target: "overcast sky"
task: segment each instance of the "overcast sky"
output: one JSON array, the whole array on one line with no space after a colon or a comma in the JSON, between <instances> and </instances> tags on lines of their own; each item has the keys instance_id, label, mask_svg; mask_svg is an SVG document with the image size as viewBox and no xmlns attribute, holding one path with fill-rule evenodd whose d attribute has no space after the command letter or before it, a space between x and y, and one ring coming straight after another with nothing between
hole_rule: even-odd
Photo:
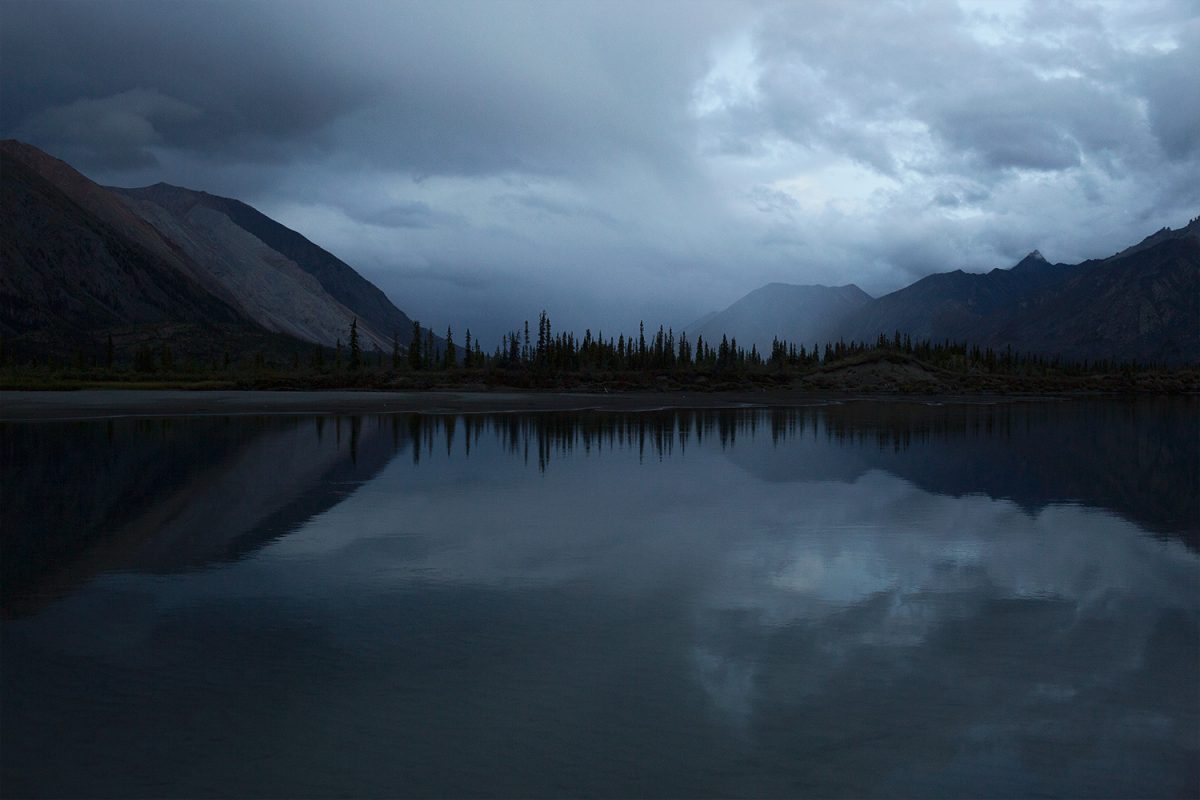
<instances>
[{"instance_id":1,"label":"overcast sky","mask_svg":"<svg viewBox=\"0 0 1200 800\"><path fill-rule=\"evenodd\" d=\"M878 296L931 272L1009 266L1035 247L1053 262L1108 255L1165 225L1178 227L1200 212L1200 7L1194 0L1001 3L958 2L628 3L57 2L0 2L0 133L34 143L104 184L139 185L163 181L243 199L338 255L383 288L401 309L436 328L470 326L489 339L546 308L558 327L632 329L640 318L679 326L770 281L858 285Z\"/></svg>"}]
</instances>

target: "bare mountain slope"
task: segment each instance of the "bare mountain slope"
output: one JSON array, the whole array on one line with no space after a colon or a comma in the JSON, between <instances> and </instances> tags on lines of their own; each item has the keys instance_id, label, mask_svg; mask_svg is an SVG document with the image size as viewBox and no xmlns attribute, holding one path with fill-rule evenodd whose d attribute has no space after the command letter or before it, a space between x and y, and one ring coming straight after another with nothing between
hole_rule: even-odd
<instances>
[{"instance_id":1,"label":"bare mountain slope","mask_svg":"<svg viewBox=\"0 0 1200 800\"><path fill-rule=\"evenodd\" d=\"M873 300L855 287L800 287L774 283L750 293L724 311L705 318L696 328L710 341L724 334L737 337L739 343L767 348L773 335L800 344L841 340L873 341L882 333L890 338L897 331L916 340L952 341L1081 359L1104 359L1200 363L1200 217L1181 229L1165 228L1109 258L1072 265L1048 263L1036 249L1010 269L994 269L986 273L949 272L930 275L894 292Z\"/></svg>"},{"instance_id":2,"label":"bare mountain slope","mask_svg":"<svg viewBox=\"0 0 1200 800\"><path fill-rule=\"evenodd\" d=\"M942 339L978 341L985 320L995 314L1011 314L1047 288L1063 282L1069 278L1074 267L1048 264L1038 251L1034 251L1011 269L994 269L987 273L968 273L961 270L930 275L861 307L843 319L829 333L829 337L871 341L881 333L891 336L896 330L915 339Z\"/></svg>"},{"instance_id":3,"label":"bare mountain slope","mask_svg":"<svg viewBox=\"0 0 1200 800\"><path fill-rule=\"evenodd\" d=\"M407 345L413 324L381 291L333 255L239 201L163 184L141 189L110 189L98 185L68 165L21 141L0 141L0 335L23 358L96 353L110 334L122 359L140 345L167 342L193 357L251 350L293 353L310 342L328 346L347 341L351 322L357 318L363 349L391 350L394 337Z\"/></svg>"},{"instance_id":4,"label":"bare mountain slope","mask_svg":"<svg viewBox=\"0 0 1200 800\"><path fill-rule=\"evenodd\" d=\"M41 349L79 345L91 330L152 323L248 323L247 319L228 303L210 293L191 277L197 268L152 227L130 212L119 200L60 161L17 141L0 142L0 264L0 331L5 337L35 339L43 343Z\"/></svg>"},{"instance_id":5,"label":"bare mountain slope","mask_svg":"<svg viewBox=\"0 0 1200 800\"><path fill-rule=\"evenodd\" d=\"M116 190L134 212L179 246L201 270L198 280L211 292L238 308L244 315L266 329L329 346L346 339L348 329L357 312L334 299L313 276L230 219L224 212L204 202L200 192L160 184L141 190ZM391 348L392 335L360 319L359 329L365 347Z\"/></svg>"},{"instance_id":6,"label":"bare mountain slope","mask_svg":"<svg viewBox=\"0 0 1200 800\"><path fill-rule=\"evenodd\" d=\"M989 319L989 327L981 332L981 343L1034 352L1051 352L1069 358L1145 360L1179 363L1200 361L1200 235L1165 238L1146 248L1135 249L1096 264L1077 267L1067 281L1034 297L1014 315Z\"/></svg>"},{"instance_id":7,"label":"bare mountain slope","mask_svg":"<svg viewBox=\"0 0 1200 800\"><path fill-rule=\"evenodd\" d=\"M724 336L735 338L740 346L756 345L760 351L769 353L773 338L800 343L810 344L821 338L847 314L871 300L870 296L853 284L837 287L807 286L773 283L762 287L743 297L722 311L702 317L687 332L694 341L696 333L714 345Z\"/></svg>"},{"instance_id":8,"label":"bare mountain slope","mask_svg":"<svg viewBox=\"0 0 1200 800\"><path fill-rule=\"evenodd\" d=\"M959 271L932 275L859 308L828 333L830 338L869 340L898 330L917 339L964 341L997 349L1008 348L1078 359L1154 360L1176 363L1200 361L1200 220L1178 230L1165 229L1110 258L1073 265L1050 265L1035 251L1011 269L973 275Z\"/></svg>"},{"instance_id":9,"label":"bare mountain slope","mask_svg":"<svg viewBox=\"0 0 1200 800\"><path fill-rule=\"evenodd\" d=\"M234 302L264 327L328 345L345 336L351 319L357 318L365 346L389 349L394 335L405 345L411 335L412 320L393 305L383 292L327 251L240 201L162 183L139 189L113 189L128 201L132 209L176 241L209 271L202 281Z\"/></svg>"}]
</instances>

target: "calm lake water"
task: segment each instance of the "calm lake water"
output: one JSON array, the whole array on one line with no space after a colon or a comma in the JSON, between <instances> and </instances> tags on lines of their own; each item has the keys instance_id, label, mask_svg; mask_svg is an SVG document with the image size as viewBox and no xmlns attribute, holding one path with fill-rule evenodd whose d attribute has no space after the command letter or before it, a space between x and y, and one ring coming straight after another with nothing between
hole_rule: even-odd
<instances>
[{"instance_id":1,"label":"calm lake water","mask_svg":"<svg viewBox=\"0 0 1200 800\"><path fill-rule=\"evenodd\" d=\"M862 402L792 409L574 414L213 417L7 424L0 426L3 460L0 655L0 792L5 796L998 796L1193 796L1200 792L1200 403L1190 400L1041 402L958 405Z\"/></svg>"}]
</instances>

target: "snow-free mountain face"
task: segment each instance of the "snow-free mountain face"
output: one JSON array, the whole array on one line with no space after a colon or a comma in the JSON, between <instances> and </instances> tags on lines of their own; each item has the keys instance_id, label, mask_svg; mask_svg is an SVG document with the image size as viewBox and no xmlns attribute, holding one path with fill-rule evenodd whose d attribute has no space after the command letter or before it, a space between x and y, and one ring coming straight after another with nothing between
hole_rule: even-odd
<instances>
[{"instance_id":1,"label":"snow-free mountain face","mask_svg":"<svg viewBox=\"0 0 1200 800\"><path fill-rule=\"evenodd\" d=\"M853 284L837 287L807 286L773 283L755 290L722 311L707 315L692 325L686 332L694 342L697 334L714 346L725 336L736 339L739 345L749 349L752 344L762 352L769 353L773 339L777 338L799 344L811 345L819 338L824 338L828 330L847 314L869 302L872 297Z\"/></svg>"},{"instance_id":2,"label":"snow-free mountain face","mask_svg":"<svg viewBox=\"0 0 1200 800\"><path fill-rule=\"evenodd\" d=\"M906 287L879 298L843 318L829 333L832 338L873 341L881 332L892 338L896 330L917 340L979 341L983 320L997 314L1008 315L1020 309L1037 293L1065 279L1072 268L1049 263L1035 250L1010 269L995 269L987 273L968 273L961 270L927 276Z\"/></svg>"},{"instance_id":3,"label":"snow-free mountain face","mask_svg":"<svg viewBox=\"0 0 1200 800\"><path fill-rule=\"evenodd\" d=\"M0 334L10 341L22 337L38 351L71 351L88 340L88 331L152 324L181 323L246 324L250 322L234 305L204 289L192 276L197 267L155 228L133 213L117 196L101 188L65 164L32 147L13 141L0 142Z\"/></svg>"},{"instance_id":4,"label":"snow-free mountain face","mask_svg":"<svg viewBox=\"0 0 1200 800\"><path fill-rule=\"evenodd\" d=\"M1036 249L1011 268L982 273L950 272L930 275L887 295L873 300L853 287L797 287L774 283L750 293L724 311L706 318L700 328L707 340L719 340L723 333L764 348L776 337L799 344L856 340L871 342L883 334L890 339L898 332L915 340L952 341L1081 359L1107 359L1197 363L1200 355L1200 217L1181 229L1163 229L1110 258L1073 265L1052 264Z\"/></svg>"},{"instance_id":5,"label":"snow-free mountain face","mask_svg":"<svg viewBox=\"0 0 1200 800\"><path fill-rule=\"evenodd\" d=\"M830 338L874 340L881 332L891 336L896 330L918 339L962 341L987 347L1083 359L1151 360L1176 363L1200 361L1200 233L1195 222L1179 231L1162 231L1108 259L1072 265L1050 264L1036 250L1010 269L972 275L961 271L932 275L861 307L830 331Z\"/></svg>"},{"instance_id":6,"label":"snow-free mountain face","mask_svg":"<svg viewBox=\"0 0 1200 800\"><path fill-rule=\"evenodd\" d=\"M304 340L332 346L339 340L346 341L350 321L357 318L364 347L390 350L394 333L405 343L411 334L411 320L392 305L378 289L326 251L239 201L160 183L143 189L114 189L133 211L178 245L199 269L192 277L262 327Z\"/></svg>"},{"instance_id":7,"label":"snow-free mountain face","mask_svg":"<svg viewBox=\"0 0 1200 800\"><path fill-rule=\"evenodd\" d=\"M138 341L168 334L167 327L195 346L191 353L245 350L252 338L256 350L266 343L287 347L304 342L330 346L347 341L350 325L356 318L363 348L390 351L394 338L407 345L413 324L382 292L333 255L242 202L164 184L138 189L110 189L97 185L66 164L29 145L10 140L0 143L0 259L0 335L28 354L86 351L107 334ZM179 325L204 327L180 334Z\"/></svg>"},{"instance_id":8,"label":"snow-free mountain face","mask_svg":"<svg viewBox=\"0 0 1200 800\"><path fill-rule=\"evenodd\" d=\"M186 342L194 355L344 343L355 318L365 347L389 350L394 337L406 346L413 324L382 292L333 255L240 201L163 184L139 189L108 190L36 148L11 140L0 143L0 335L15 351L62 356L101 346L105 336L125 337L126 350L154 336ZM774 337L803 345L905 334L915 339L950 340L1072 358L1200 362L1200 221L1199 217L1180 230L1163 229L1111 257L1074 265L1052 264L1035 250L1011 268L977 275L960 271L932 275L875 300L854 285L835 287L770 284L679 332L717 344L723 335L767 353Z\"/></svg>"},{"instance_id":9,"label":"snow-free mountain face","mask_svg":"<svg viewBox=\"0 0 1200 800\"><path fill-rule=\"evenodd\" d=\"M1151 246L1114 256L1099 263L1086 263L1064 270L1064 280L1030 296L1017 309L1007 309L982 322L977 339L981 344L1080 359L1139 360L1172 363L1200 363L1200 234L1165 238Z\"/></svg>"}]
</instances>

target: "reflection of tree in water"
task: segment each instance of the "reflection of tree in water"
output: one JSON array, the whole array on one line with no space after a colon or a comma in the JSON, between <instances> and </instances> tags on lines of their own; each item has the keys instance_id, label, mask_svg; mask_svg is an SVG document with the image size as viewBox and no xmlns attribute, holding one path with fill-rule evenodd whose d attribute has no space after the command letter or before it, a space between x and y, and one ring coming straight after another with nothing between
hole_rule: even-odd
<instances>
[{"instance_id":1,"label":"reflection of tree in water","mask_svg":"<svg viewBox=\"0 0 1200 800\"><path fill-rule=\"evenodd\" d=\"M742 469L767 482L852 481L871 469L886 470L931 492L956 496L975 492L1010 499L1032 511L1063 500L1114 510L1157 533L1180 537L1195 549L1200 538L1200 401L1187 399L1152 401L1090 401L931 405L909 402L856 402L793 408L669 410L638 412L564 412L529 414L410 414L359 416L198 417L0 425L2 537L0 603L9 614L11 598L45 590L47 575L66 587L108 568L172 571L243 557L345 498L408 447L414 464L444 452L448 459L507 456L546 472L557 459L636 451L640 463L685 458L690 448L720 448L732 469Z\"/></svg>"},{"instance_id":2,"label":"reflection of tree in water","mask_svg":"<svg viewBox=\"0 0 1200 800\"><path fill-rule=\"evenodd\" d=\"M933 492L954 495L981 493L1013 500L1030 510L1057 502L1078 502L1121 512L1152 531L1179 536L1195 548L1200 537L1200 503L1193 488L1200 484L1200 417L1195 399L1162 400L964 403L856 402L791 408L666 410L642 412L585 412L526 414L410 415L408 424L415 462L439 445L466 458L485 436L504 450L545 471L556 458L612 450L636 450L640 459L666 460L693 447L715 444L728 453L733 462L769 481L808 480L854 480L869 469L884 469ZM769 438L771 452L765 455L761 445Z\"/></svg>"}]
</instances>

